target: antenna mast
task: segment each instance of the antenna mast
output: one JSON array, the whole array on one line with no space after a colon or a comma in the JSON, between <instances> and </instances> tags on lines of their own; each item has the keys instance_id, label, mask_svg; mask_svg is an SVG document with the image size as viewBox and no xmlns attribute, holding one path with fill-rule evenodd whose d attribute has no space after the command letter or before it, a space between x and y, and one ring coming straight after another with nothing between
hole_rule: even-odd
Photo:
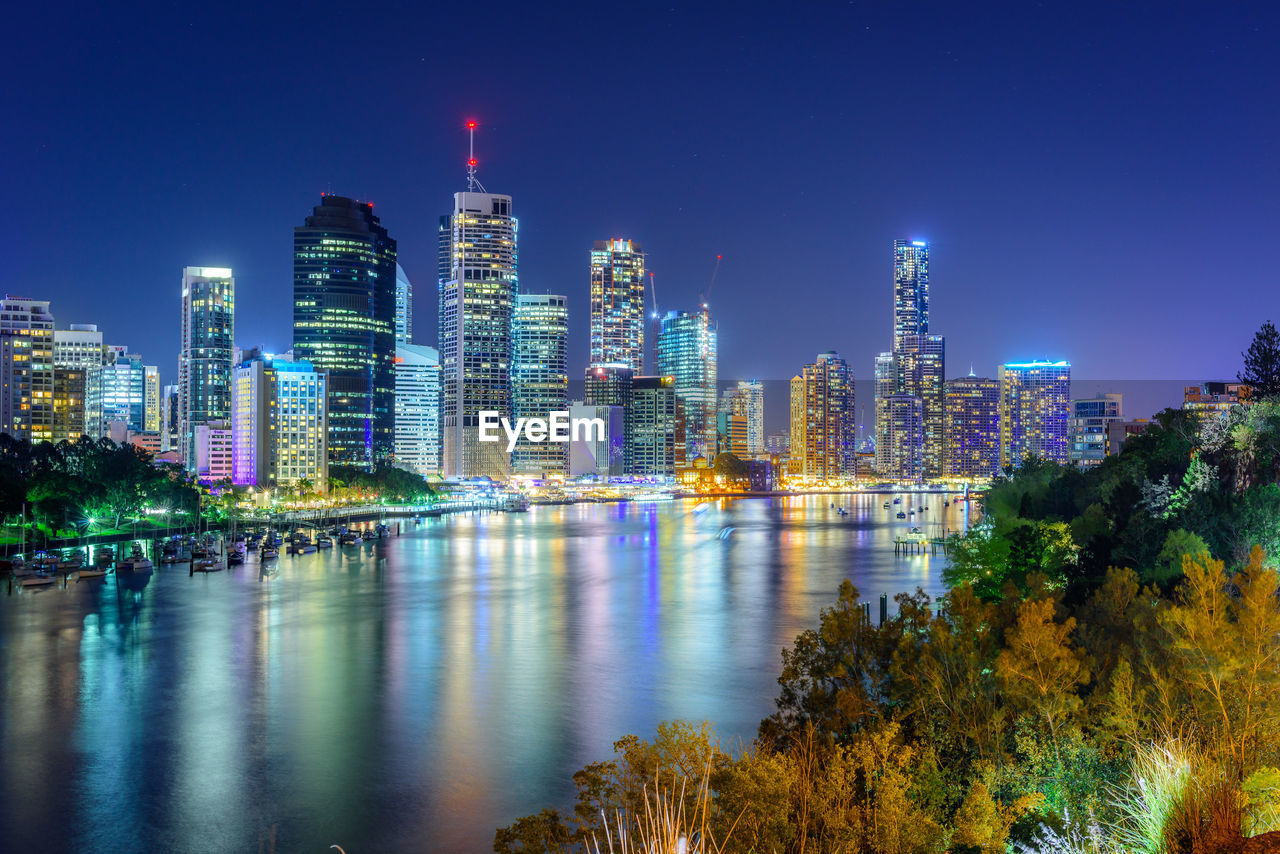
<instances>
[{"instance_id":1,"label":"antenna mast","mask_svg":"<svg viewBox=\"0 0 1280 854\"><path fill-rule=\"evenodd\" d=\"M468 192L475 192L478 188L480 192L487 192L476 176L476 169L478 162L474 155L474 136L477 125L476 120L469 120L466 124L469 134L469 156L467 162L467 186Z\"/></svg>"}]
</instances>

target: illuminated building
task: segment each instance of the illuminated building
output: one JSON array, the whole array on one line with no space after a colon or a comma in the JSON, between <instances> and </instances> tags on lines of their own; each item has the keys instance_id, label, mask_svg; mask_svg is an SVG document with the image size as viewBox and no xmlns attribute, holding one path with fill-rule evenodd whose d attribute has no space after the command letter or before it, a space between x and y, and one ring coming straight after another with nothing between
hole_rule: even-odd
<instances>
[{"instance_id":1,"label":"illuminated building","mask_svg":"<svg viewBox=\"0 0 1280 854\"><path fill-rule=\"evenodd\" d=\"M566 410L568 398L567 355L568 321L567 296L546 294L520 294L517 298L514 326L513 413L515 418L548 418L551 412ZM536 475L563 474L567 469L566 444L556 442L532 442L522 432L512 453L512 470L516 473Z\"/></svg>"},{"instance_id":2,"label":"illuminated building","mask_svg":"<svg viewBox=\"0 0 1280 854\"><path fill-rule=\"evenodd\" d=\"M999 367L1001 410L1001 465L1019 466L1028 455L1062 464L1068 461L1068 424L1070 408L1070 362L1033 361L1025 363L1009 363Z\"/></svg>"},{"instance_id":3,"label":"illuminated building","mask_svg":"<svg viewBox=\"0 0 1280 854\"><path fill-rule=\"evenodd\" d=\"M164 385L161 402L161 420L162 452L166 453L178 450L180 446L179 432L180 416L179 402L180 398L178 385Z\"/></svg>"},{"instance_id":4,"label":"illuminated building","mask_svg":"<svg viewBox=\"0 0 1280 854\"><path fill-rule=\"evenodd\" d=\"M1000 469L1000 382L995 379L971 376L948 380L945 387L945 417L944 430L946 438L945 474L950 477L971 480L994 477Z\"/></svg>"},{"instance_id":5,"label":"illuminated building","mask_svg":"<svg viewBox=\"0 0 1280 854\"><path fill-rule=\"evenodd\" d=\"M1135 436L1143 434L1151 423L1149 419L1138 419L1129 421L1116 420L1107 423L1107 456L1119 456L1128 440Z\"/></svg>"},{"instance_id":6,"label":"illuminated building","mask_svg":"<svg viewBox=\"0 0 1280 854\"><path fill-rule=\"evenodd\" d=\"M899 349L894 355L897 395L909 395L921 400L920 438L922 447L919 452L924 479L939 477L943 472L944 434L945 339L941 335L909 334L901 336ZM894 436L900 439L909 434L905 427L890 426ZM905 481L907 473L895 470L891 464L887 474ZM907 460L914 466L915 453L905 455L897 450L900 459Z\"/></svg>"},{"instance_id":7,"label":"illuminated building","mask_svg":"<svg viewBox=\"0 0 1280 854\"><path fill-rule=\"evenodd\" d=\"M52 441L78 441L85 432L86 419L85 406L86 382L86 372L84 368L54 366Z\"/></svg>"},{"instance_id":8,"label":"illuminated building","mask_svg":"<svg viewBox=\"0 0 1280 854\"><path fill-rule=\"evenodd\" d=\"M924 440L924 414L922 399L914 395L899 394L889 396L885 402L889 425L885 443L888 451L888 465L890 474L897 482L918 483L925 479Z\"/></svg>"},{"instance_id":9,"label":"illuminated building","mask_svg":"<svg viewBox=\"0 0 1280 854\"><path fill-rule=\"evenodd\" d=\"M145 432L141 433L128 433L123 444L127 443L138 449L145 451L153 457L158 456L161 452L161 437L159 433L151 432Z\"/></svg>"},{"instance_id":10,"label":"illuminated building","mask_svg":"<svg viewBox=\"0 0 1280 854\"><path fill-rule=\"evenodd\" d=\"M395 380L395 458L397 466L425 477L439 473L440 447L439 401L440 387L440 359L436 348L421 345L401 344L396 347Z\"/></svg>"},{"instance_id":11,"label":"illuminated building","mask_svg":"<svg viewBox=\"0 0 1280 854\"><path fill-rule=\"evenodd\" d=\"M226 421L230 416L231 376L235 355L234 334L235 281L231 269L214 267L184 267L182 281L181 349L179 355L180 432L182 436L185 463L188 469L197 468L196 427L202 424ZM104 397L104 421L110 419L106 411L107 403Z\"/></svg>"},{"instance_id":12,"label":"illuminated building","mask_svg":"<svg viewBox=\"0 0 1280 854\"><path fill-rule=\"evenodd\" d=\"M80 432L92 438L103 436L103 426L101 398L101 374L104 364L105 351L102 333L93 324L71 324L67 330L55 330L53 341L54 363L55 367L83 372L83 407L84 420Z\"/></svg>"},{"instance_id":13,"label":"illuminated building","mask_svg":"<svg viewBox=\"0 0 1280 854\"><path fill-rule=\"evenodd\" d=\"M744 418L746 422L746 435L743 450L744 458L765 458L767 454L764 433L764 392L763 383L756 381L738 381L736 387L727 390L721 395L720 414L727 413Z\"/></svg>"},{"instance_id":14,"label":"illuminated building","mask_svg":"<svg viewBox=\"0 0 1280 854\"><path fill-rule=\"evenodd\" d=\"M631 387L631 402L624 420L627 450L625 456L629 463L628 473L640 476L674 477L678 468L684 467L685 446L683 405L675 392L673 380L669 377L642 376L634 377Z\"/></svg>"},{"instance_id":15,"label":"illuminated building","mask_svg":"<svg viewBox=\"0 0 1280 854\"><path fill-rule=\"evenodd\" d=\"M628 365L618 364L588 366L585 375L585 403L592 405L602 405L627 407L630 403L635 371Z\"/></svg>"},{"instance_id":16,"label":"illuminated building","mask_svg":"<svg viewBox=\"0 0 1280 854\"><path fill-rule=\"evenodd\" d=\"M894 326L893 349L895 353L902 348L903 338L909 335L926 335L929 331L929 302L928 245L925 241L911 240L894 240Z\"/></svg>"},{"instance_id":17,"label":"illuminated building","mask_svg":"<svg viewBox=\"0 0 1280 854\"><path fill-rule=\"evenodd\" d=\"M1198 417L1203 417L1228 410L1232 406L1249 402L1249 385L1237 382L1217 382L1211 381L1196 385L1185 386L1183 409Z\"/></svg>"},{"instance_id":18,"label":"illuminated building","mask_svg":"<svg viewBox=\"0 0 1280 854\"><path fill-rule=\"evenodd\" d=\"M701 310L693 315L682 311L670 311L662 318L656 344L659 375L673 377L676 394L683 403L686 422L686 459L691 463L698 458L710 459L716 448L717 364L717 333L705 303Z\"/></svg>"},{"instance_id":19,"label":"illuminated building","mask_svg":"<svg viewBox=\"0 0 1280 854\"><path fill-rule=\"evenodd\" d=\"M1110 393L1091 398L1071 400L1071 416L1068 429L1068 460L1074 465L1086 468L1098 466L1108 454L1108 423L1122 420L1122 394Z\"/></svg>"},{"instance_id":20,"label":"illuminated building","mask_svg":"<svg viewBox=\"0 0 1280 854\"><path fill-rule=\"evenodd\" d=\"M806 388L803 376L797 375L790 379L789 440L787 473L792 476L804 476L805 445L808 426L806 403Z\"/></svg>"},{"instance_id":21,"label":"illuminated building","mask_svg":"<svg viewBox=\"0 0 1280 854\"><path fill-rule=\"evenodd\" d=\"M507 478L511 466L504 442L478 442L479 412L496 411L503 418L512 414L513 325L518 289L517 219L513 217L511 196L470 191L455 193L452 212L439 221L439 341L442 375L441 431L443 476Z\"/></svg>"},{"instance_id":22,"label":"illuminated building","mask_svg":"<svg viewBox=\"0 0 1280 854\"><path fill-rule=\"evenodd\" d=\"M623 406L594 405L576 401L569 405L569 419L600 419L606 427L602 436L590 430L571 436L569 447L569 472L571 477L592 476L608 478L625 474L625 423Z\"/></svg>"},{"instance_id":23,"label":"illuminated building","mask_svg":"<svg viewBox=\"0 0 1280 854\"><path fill-rule=\"evenodd\" d=\"M158 430L149 430L148 417L148 403L149 377L153 378L156 394L158 398L158 369L154 366L143 365L141 356L127 353L118 353L113 362L102 367L99 377L101 416L104 430L110 423L117 422L124 424L130 433L159 432ZM153 403L158 418L158 400Z\"/></svg>"},{"instance_id":24,"label":"illuminated building","mask_svg":"<svg viewBox=\"0 0 1280 854\"><path fill-rule=\"evenodd\" d=\"M161 425L161 395L159 371L158 366L144 366L144 412L143 416L144 432L159 434Z\"/></svg>"},{"instance_id":25,"label":"illuminated building","mask_svg":"<svg viewBox=\"0 0 1280 854\"><path fill-rule=\"evenodd\" d=\"M629 366L636 375L644 370L644 344L645 256L639 244L627 239L613 239L594 242L590 260L590 365L620 364Z\"/></svg>"},{"instance_id":26,"label":"illuminated building","mask_svg":"<svg viewBox=\"0 0 1280 854\"><path fill-rule=\"evenodd\" d=\"M730 453L744 460L749 458L747 449L748 441L748 422L747 417L730 412L722 411L717 414L717 455L721 453Z\"/></svg>"},{"instance_id":27,"label":"illuminated building","mask_svg":"<svg viewBox=\"0 0 1280 854\"><path fill-rule=\"evenodd\" d=\"M802 475L807 482L816 483L851 477L856 474L856 430L854 376L847 363L832 350L818 355L814 363L804 366L802 373L805 398L805 427Z\"/></svg>"},{"instance_id":28,"label":"illuminated building","mask_svg":"<svg viewBox=\"0 0 1280 854\"><path fill-rule=\"evenodd\" d=\"M373 204L326 194L301 226L294 228L294 359L308 362L327 375L328 454L330 463L370 469L392 457L394 437L394 373L396 306L396 243L373 213Z\"/></svg>"},{"instance_id":29,"label":"illuminated building","mask_svg":"<svg viewBox=\"0 0 1280 854\"><path fill-rule=\"evenodd\" d=\"M0 432L36 443L53 439L54 403L53 319L49 302L8 296L0 304Z\"/></svg>"},{"instance_id":30,"label":"illuminated building","mask_svg":"<svg viewBox=\"0 0 1280 854\"><path fill-rule=\"evenodd\" d=\"M875 429L876 443L876 470L882 473L888 473L890 469L888 445L888 436L889 428L887 399L897 392L897 382L893 352L882 352L875 357L874 380Z\"/></svg>"},{"instance_id":31,"label":"illuminated building","mask_svg":"<svg viewBox=\"0 0 1280 854\"><path fill-rule=\"evenodd\" d=\"M198 480L205 483L214 483L231 479L233 471L233 432L228 421L216 421L197 424L194 430L193 446L195 451L195 466L194 470Z\"/></svg>"},{"instance_id":32,"label":"illuminated building","mask_svg":"<svg viewBox=\"0 0 1280 854\"><path fill-rule=\"evenodd\" d=\"M398 262L395 266L396 283L395 343L398 345L411 343L413 331L412 320L412 312L413 291L412 284Z\"/></svg>"},{"instance_id":33,"label":"illuminated building","mask_svg":"<svg viewBox=\"0 0 1280 854\"><path fill-rule=\"evenodd\" d=\"M261 353L254 350L235 368L231 425L231 479L234 484L269 488L283 487L305 482L312 490L322 492L327 488L328 468L326 407L328 398L326 374L306 361L294 361ZM221 444L210 444L205 451L206 468L198 474L217 480L215 470L220 471ZM207 434L206 442L220 442L219 435Z\"/></svg>"}]
</instances>

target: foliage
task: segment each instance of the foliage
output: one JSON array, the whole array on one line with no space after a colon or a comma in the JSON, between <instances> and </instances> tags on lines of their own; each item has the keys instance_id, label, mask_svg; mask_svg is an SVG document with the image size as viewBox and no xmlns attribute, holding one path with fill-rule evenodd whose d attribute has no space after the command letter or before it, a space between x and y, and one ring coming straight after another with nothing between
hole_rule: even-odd
<instances>
[{"instance_id":1,"label":"foliage","mask_svg":"<svg viewBox=\"0 0 1280 854\"><path fill-rule=\"evenodd\" d=\"M1257 398L1266 398L1280 393L1280 336L1272 322L1268 319L1256 334L1247 351L1241 354L1244 361L1244 368L1237 376L1239 381L1249 385L1252 393Z\"/></svg>"},{"instance_id":2,"label":"foliage","mask_svg":"<svg viewBox=\"0 0 1280 854\"><path fill-rule=\"evenodd\" d=\"M413 472L392 466L383 465L370 472L351 466L330 466L330 487L336 492L353 489L362 491L389 501L411 503L428 501L435 497L435 491L425 478Z\"/></svg>"}]
</instances>

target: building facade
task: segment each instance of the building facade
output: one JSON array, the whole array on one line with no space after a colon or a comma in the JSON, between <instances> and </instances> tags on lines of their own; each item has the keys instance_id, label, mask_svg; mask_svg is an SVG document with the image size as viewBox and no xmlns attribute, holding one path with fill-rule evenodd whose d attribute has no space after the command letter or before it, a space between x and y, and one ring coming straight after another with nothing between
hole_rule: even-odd
<instances>
[{"instance_id":1,"label":"building facade","mask_svg":"<svg viewBox=\"0 0 1280 854\"><path fill-rule=\"evenodd\" d=\"M806 390L804 375L796 375L789 381L789 434L787 475L794 477L803 477L807 432L808 428Z\"/></svg>"},{"instance_id":2,"label":"building facade","mask_svg":"<svg viewBox=\"0 0 1280 854\"><path fill-rule=\"evenodd\" d=\"M396 327L396 242L373 213L373 204L326 194L301 226L294 228L294 358L308 362L327 376L330 463L369 469L392 458L394 438L394 366Z\"/></svg>"},{"instance_id":3,"label":"building facade","mask_svg":"<svg viewBox=\"0 0 1280 854\"><path fill-rule=\"evenodd\" d=\"M517 298L514 326L513 411L515 418L549 418L551 412L567 410L568 400L567 354L568 326L567 296L539 294L520 294ZM522 433L512 453L512 471L517 474L538 475L566 474L568 461L565 442L532 442Z\"/></svg>"},{"instance_id":4,"label":"building facade","mask_svg":"<svg viewBox=\"0 0 1280 854\"><path fill-rule=\"evenodd\" d=\"M52 440L54 436L54 320L49 301L33 300L7 295L0 304L0 433L35 443Z\"/></svg>"},{"instance_id":5,"label":"building facade","mask_svg":"<svg viewBox=\"0 0 1280 854\"><path fill-rule=\"evenodd\" d=\"M673 379L669 377L642 376L633 378L631 390L631 402L625 419L627 451L625 457L630 461L628 471L636 476L675 477L678 468L683 467L685 446L683 405L675 392Z\"/></svg>"},{"instance_id":6,"label":"building facade","mask_svg":"<svg viewBox=\"0 0 1280 854\"><path fill-rule=\"evenodd\" d=\"M744 447L745 458L764 459L769 455L765 446L764 423L764 387L761 381L738 381L735 387L727 390L721 395L720 411L746 419L746 435Z\"/></svg>"},{"instance_id":7,"label":"building facade","mask_svg":"<svg viewBox=\"0 0 1280 854\"><path fill-rule=\"evenodd\" d=\"M888 398L897 393L897 379L893 352L881 352L875 357L873 385L874 391L874 406L876 449L875 470L886 475L890 470L888 439L889 426L888 417Z\"/></svg>"},{"instance_id":8,"label":"building facade","mask_svg":"<svg viewBox=\"0 0 1280 854\"><path fill-rule=\"evenodd\" d=\"M1071 401L1071 415L1068 431L1068 459L1071 464L1083 468L1097 467L1108 455L1108 426L1111 422L1122 420L1122 394L1110 393L1091 398L1075 399Z\"/></svg>"},{"instance_id":9,"label":"building facade","mask_svg":"<svg viewBox=\"0 0 1280 854\"><path fill-rule=\"evenodd\" d=\"M440 390L440 362L438 350L422 345L402 344L397 347L395 383L396 396L395 445L396 465L425 477L439 473L440 457L440 431L439 412Z\"/></svg>"},{"instance_id":10,"label":"building facade","mask_svg":"<svg viewBox=\"0 0 1280 854\"><path fill-rule=\"evenodd\" d=\"M194 434L195 464L194 472L198 480L205 483L215 483L231 480L233 473L233 432L229 421L216 421L196 425Z\"/></svg>"},{"instance_id":11,"label":"building facade","mask_svg":"<svg viewBox=\"0 0 1280 854\"><path fill-rule=\"evenodd\" d=\"M438 238L439 264L439 340L442 376L441 432L442 436L442 474L447 477L487 476L504 480L510 472L510 460L503 442L478 442L479 412L494 411L507 418L512 412L513 324L518 291L517 219L513 216L511 196L470 191L455 193L452 213L440 219Z\"/></svg>"},{"instance_id":12,"label":"building facade","mask_svg":"<svg viewBox=\"0 0 1280 854\"><path fill-rule=\"evenodd\" d=\"M612 239L594 242L590 258L590 365L619 364L628 365L636 376L644 371L645 281L645 256L639 244L629 239Z\"/></svg>"},{"instance_id":13,"label":"building facade","mask_svg":"<svg viewBox=\"0 0 1280 854\"><path fill-rule=\"evenodd\" d=\"M179 381L181 428L187 469L197 469L195 428L202 424L225 421L230 418L231 396L231 374L235 357L234 334L235 298L235 282L232 269L213 267L185 267L182 277L181 347L179 357ZM104 421L110 420L105 410L107 405L104 399Z\"/></svg>"},{"instance_id":14,"label":"building facade","mask_svg":"<svg viewBox=\"0 0 1280 854\"><path fill-rule=\"evenodd\" d=\"M673 378L675 390L684 407L686 431L686 459L690 465L698 458L710 460L716 448L717 370L717 332L705 304L698 313L692 314L681 311L670 311L662 318L656 344L659 375Z\"/></svg>"},{"instance_id":15,"label":"building facade","mask_svg":"<svg viewBox=\"0 0 1280 854\"><path fill-rule=\"evenodd\" d=\"M805 366L801 374L805 395L805 430L802 474L806 482L814 483L834 481L856 475L856 426L854 376L847 363L832 350L818 355L814 363Z\"/></svg>"},{"instance_id":16,"label":"building facade","mask_svg":"<svg viewBox=\"0 0 1280 854\"><path fill-rule=\"evenodd\" d=\"M886 401L889 428L886 438L889 470L893 479L903 483L919 483L925 480L924 408L921 398L914 395L899 394L889 396Z\"/></svg>"},{"instance_id":17,"label":"building facade","mask_svg":"<svg viewBox=\"0 0 1280 854\"><path fill-rule=\"evenodd\" d=\"M1225 411L1232 407L1249 401L1249 386L1243 383L1210 381L1196 385L1184 386L1184 396L1183 409L1198 417L1203 417Z\"/></svg>"},{"instance_id":18,"label":"building facade","mask_svg":"<svg viewBox=\"0 0 1280 854\"><path fill-rule=\"evenodd\" d=\"M1000 385L999 380L971 375L947 381L945 393L945 473L947 477L971 481L993 477L1000 471Z\"/></svg>"},{"instance_id":19,"label":"building facade","mask_svg":"<svg viewBox=\"0 0 1280 854\"><path fill-rule=\"evenodd\" d=\"M1033 361L1022 363L1010 363L1000 366L998 374L1001 400L1001 465L1020 466L1027 455L1065 465L1068 461L1068 425L1070 409L1070 362Z\"/></svg>"},{"instance_id":20,"label":"building facade","mask_svg":"<svg viewBox=\"0 0 1280 854\"><path fill-rule=\"evenodd\" d=\"M897 471L890 466L889 474L903 480L908 473L915 477L914 458L918 455L922 461L924 479L938 478L942 473L945 444L944 422L945 408L945 338L939 335L902 335L899 350L894 354L896 377L897 395L906 395L918 398L921 402L920 440L921 448L919 452L898 458L911 461L913 467L910 473ZM905 429L891 426L895 436L901 438L908 434Z\"/></svg>"},{"instance_id":21,"label":"building facade","mask_svg":"<svg viewBox=\"0 0 1280 854\"><path fill-rule=\"evenodd\" d=\"M328 479L327 376L308 362L288 360L252 351L235 369L231 429L231 479L234 484L269 488L303 485L310 491L325 492ZM210 478L215 479L220 446L214 444L206 452ZM220 436L210 433L206 442L219 442Z\"/></svg>"},{"instance_id":22,"label":"building facade","mask_svg":"<svg viewBox=\"0 0 1280 854\"><path fill-rule=\"evenodd\" d=\"M411 343L413 334L413 290L411 282L398 262L395 266L396 280L395 342L396 345Z\"/></svg>"},{"instance_id":23,"label":"building facade","mask_svg":"<svg viewBox=\"0 0 1280 854\"><path fill-rule=\"evenodd\" d=\"M929 331L929 248L927 242L916 240L894 240L894 320L893 349L895 353L902 348L904 337L910 335L927 335Z\"/></svg>"}]
</instances>

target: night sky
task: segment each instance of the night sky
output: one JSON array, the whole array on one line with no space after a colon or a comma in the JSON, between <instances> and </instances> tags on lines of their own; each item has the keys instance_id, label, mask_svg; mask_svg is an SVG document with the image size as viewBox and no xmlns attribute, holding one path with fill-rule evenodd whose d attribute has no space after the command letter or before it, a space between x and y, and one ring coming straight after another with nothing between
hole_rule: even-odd
<instances>
[{"instance_id":1,"label":"night sky","mask_svg":"<svg viewBox=\"0 0 1280 854\"><path fill-rule=\"evenodd\" d=\"M173 381L179 344L180 276L183 265L233 266L238 280L237 342L281 351L291 344L292 232L325 190L373 201L416 288L416 342L435 344L436 222L465 181L465 119L478 119L479 177L490 191L511 194L520 220L521 288L571 296L570 377L579 378L587 360L587 256L593 240L624 235L642 242L656 275L660 309L693 308L721 253L725 259L710 299L720 330L720 377L786 378L822 349L838 349L864 380L891 337L891 241L904 237L931 240L932 331L948 336L948 374L992 374L998 361L1069 358L1079 378L1233 378L1253 330L1276 311L1280 183L1280 8L1273 4L1097 4L748 4L506 4L262 3L71 4L21 3L4 13L4 66L0 291L52 300L57 323L98 322L109 343L129 345Z\"/></svg>"}]
</instances>

